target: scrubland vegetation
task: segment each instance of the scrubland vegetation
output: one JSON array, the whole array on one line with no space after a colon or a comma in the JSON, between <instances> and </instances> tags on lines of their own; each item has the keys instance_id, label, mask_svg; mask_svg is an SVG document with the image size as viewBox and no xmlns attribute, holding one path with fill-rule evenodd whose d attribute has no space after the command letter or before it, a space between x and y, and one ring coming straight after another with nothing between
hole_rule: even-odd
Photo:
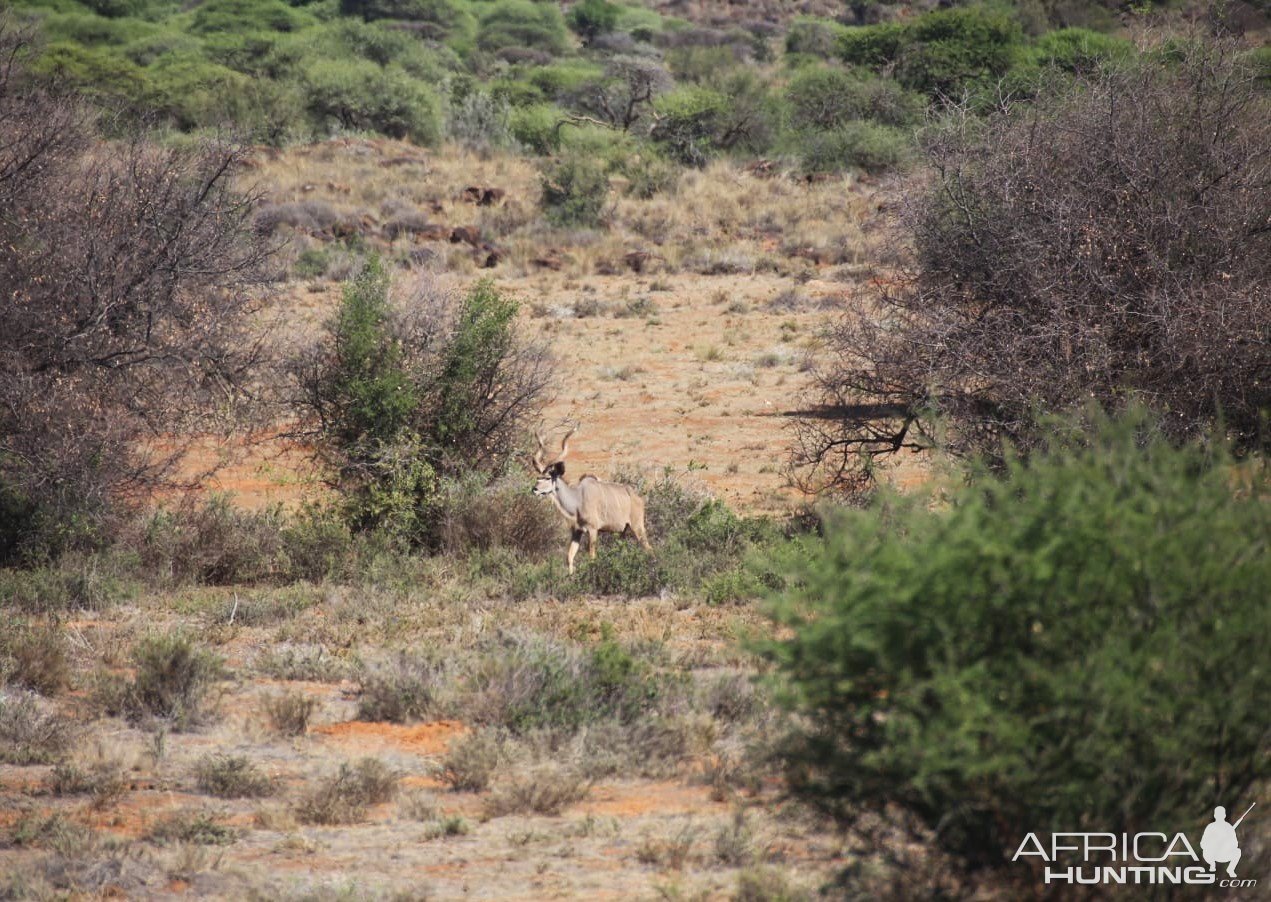
<instances>
[{"instance_id":1,"label":"scrubland vegetation","mask_svg":"<svg viewBox=\"0 0 1271 902\"><path fill-rule=\"evenodd\" d=\"M897 4L542 3L525 0L23 0L0 16L0 673L0 899L181 895L231 898L605 897L783 899L1040 898L1040 875L1009 857L1027 831L1199 832L1214 804L1243 808L1268 787L1271 508L1266 454L1271 393L1270 119L1264 15L1248 5L1129 11L1099 3ZM642 495L653 553L612 535L569 576L561 517L531 491L526 452L563 394L647 433L661 403L697 432L674 463L609 438L584 464ZM209 489L217 463L198 454L215 437L299 455L309 479L292 503L255 505ZM817 493L727 504L703 481L777 477ZM794 413L782 437L715 447L723 434ZM1242 826L1243 873L1268 863L1265 820ZM749 411L731 394L788 397L788 409ZM693 381L668 376L673 345Z\"/></svg>"}]
</instances>

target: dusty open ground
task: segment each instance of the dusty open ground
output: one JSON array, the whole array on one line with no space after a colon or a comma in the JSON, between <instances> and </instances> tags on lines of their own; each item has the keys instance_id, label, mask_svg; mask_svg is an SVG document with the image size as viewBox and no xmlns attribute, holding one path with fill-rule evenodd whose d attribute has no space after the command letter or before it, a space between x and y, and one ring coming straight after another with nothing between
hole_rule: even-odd
<instances>
[{"instance_id":1,"label":"dusty open ground","mask_svg":"<svg viewBox=\"0 0 1271 902\"><path fill-rule=\"evenodd\" d=\"M791 419L807 403L808 371L824 326L848 305L868 303L872 281L890 259L894 241L878 214L889 200L891 187L840 177L808 184L781 174L755 176L728 162L685 174L674 194L639 200L623 196L617 179L607 231L551 230L533 215L540 187L532 164L515 156L484 158L455 150L436 155L393 142L349 139L256 157L241 181L262 191L266 205L315 205L331 210L359 234L354 243L375 246L392 259L423 261L396 271L396 289L409 298L418 279L459 292L485 276L521 301L524 332L549 341L558 366L556 399L543 413L549 426L569 418L582 424L573 452L579 470L607 474L629 466L686 473L740 511L778 513L806 501L790 488L786 470ZM313 336L339 303L339 282L355 265L344 241L283 228L284 261L319 247L335 260L326 276L285 282L271 308L283 346ZM208 484L248 507L296 500L316 486L300 455L267 443L223 470ZM468 244L411 235L388 237L392 225L412 216L444 228L474 227L502 256L490 270ZM495 206L480 207L462 199L468 185L499 187L507 195ZM646 255L633 271L629 254ZM914 479L911 461L901 479Z\"/></svg>"},{"instance_id":2,"label":"dusty open ground","mask_svg":"<svg viewBox=\"0 0 1271 902\"><path fill-rule=\"evenodd\" d=\"M509 601L469 563L433 560L415 572L380 574L360 586L141 589L63 626L73 649L68 691L36 703L39 712L73 723L72 751L58 764L0 765L0 867L18 897L54 897L67 885L90 897L612 899L804 898L826 886L851 858L846 840L781 797L780 782L761 753L774 734L776 712L750 685L757 664L741 640L767 627L752 605L709 606L692 597ZM676 191L647 200L628 199L617 185L606 231L548 230L537 215L537 174L527 161L351 139L255 156L242 181L261 189L266 205L325 205L343 223L334 230L282 229L281 269L267 315L283 348L311 339L333 311L360 252L373 246L395 264L395 288L408 298L418 280L460 292L485 275L519 299L525 334L549 341L557 363L557 396L542 414L546 425L579 421L572 472L666 471L746 512L784 513L801 502L785 475L790 417L801 408L821 330L846 305L867 302L872 260L886 260L887 239L874 220L887 191L843 178L808 185L782 175L754 176L728 163L685 174ZM629 648L681 702L615 736L600 727L506 735L481 725L469 683L499 658L499 642L523 649L545 643L586 656L603 638ZM108 688L135 676L131 651L146 635L192 635L224 661L212 707L186 732L111 707ZM301 450L266 442L233 453L208 445L190 467L230 461L204 489L225 492L244 509L294 503L322 491ZM426 709L398 718L360 715L369 679L402 652L421 656L446 675ZM395 787L343 824L313 823L312 797L341 767L374 758ZM453 791L445 775L457 749L478 734L504 744L491 783L480 791ZM265 795L221 799L199 775L229 755L268 777ZM491 270L469 244L391 233L388 224L409 216L452 228L472 225L501 258ZM272 707L283 696L308 712L295 736L281 733ZM499 187L505 200L479 208L461 198L467 185ZM324 260L318 275L295 270L306 252ZM559 805L507 799L559 790Z\"/></svg>"},{"instance_id":3,"label":"dusty open ground","mask_svg":"<svg viewBox=\"0 0 1271 902\"><path fill-rule=\"evenodd\" d=\"M699 725L684 761L662 772L590 778L582 796L553 816L492 812L490 801L501 785L544 766L539 754L522 747L486 792L452 792L439 776L447 751L472 731L458 718L402 724L358 721L357 684L344 676L354 662L402 641L456 656L501 632L512 618L525 634L581 637L604 623L621 642L661 642L672 669L688 673L698 685L737 670L735 639L757 623L754 613L657 601L522 605L414 591L301 588L272 593L198 590L144 596L127 606L67 624L77 644L77 666L128 674L123 651L134 638L156 628L195 630L223 654L229 677L204 725L188 733L114 717L84 725L69 766L88 776L80 786L68 786L63 766L0 766L0 829L17 841L0 849L0 865L36 897L48 890L43 876L72 874L95 895L132 897L313 898L729 898L744 880L765 880L792 893L812 892L845 863L842 843L806 815L782 803L770 777L736 788L717 777L719 758L738 755L743 735L713 723ZM372 805L359 822L340 826L305 826L295 813L306 788L344 763L369 757L384 763L400 782L394 800ZM194 774L211 753L246 756L269 778L268 797L232 800L211 798ZM315 700L307 731L282 738L271 728L266 701L286 690ZM56 705L81 720L91 706L91 678ZM307 656L308 680L277 677L313 648L327 650L323 664ZM551 754L552 765L586 767L585 752L570 746Z\"/></svg>"}]
</instances>

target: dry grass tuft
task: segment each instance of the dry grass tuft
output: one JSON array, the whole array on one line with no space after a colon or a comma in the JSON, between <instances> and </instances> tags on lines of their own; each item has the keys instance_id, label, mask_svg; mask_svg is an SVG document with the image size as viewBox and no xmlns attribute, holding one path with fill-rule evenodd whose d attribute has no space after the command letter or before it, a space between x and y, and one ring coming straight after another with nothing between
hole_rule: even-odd
<instances>
[{"instance_id":1,"label":"dry grass tuft","mask_svg":"<svg viewBox=\"0 0 1271 902\"><path fill-rule=\"evenodd\" d=\"M301 736L306 732L311 718L318 706L318 700L294 689L267 696L264 700L264 709L271 729L279 735L289 737Z\"/></svg>"},{"instance_id":2,"label":"dry grass tuft","mask_svg":"<svg viewBox=\"0 0 1271 902\"><path fill-rule=\"evenodd\" d=\"M447 751L442 763L441 779L454 791L483 792L489 788L494 774L503 759L503 740L492 731L482 731L470 734L452 744Z\"/></svg>"},{"instance_id":3,"label":"dry grass tuft","mask_svg":"<svg viewBox=\"0 0 1271 902\"><path fill-rule=\"evenodd\" d=\"M500 817L512 814L538 814L550 816L558 816L565 807L587 798L592 784L572 769L552 764L539 765L524 773L512 777L497 787L485 805L485 813L491 817Z\"/></svg>"},{"instance_id":4,"label":"dry grass tuft","mask_svg":"<svg viewBox=\"0 0 1271 902\"><path fill-rule=\"evenodd\" d=\"M226 799L243 798L258 798L270 795L273 791L272 781L245 756L219 755L208 755L199 760L195 768L197 784L200 790L207 794Z\"/></svg>"},{"instance_id":5,"label":"dry grass tuft","mask_svg":"<svg viewBox=\"0 0 1271 902\"><path fill-rule=\"evenodd\" d=\"M0 763L20 765L45 764L57 759L67 750L75 735L73 724L57 713L47 710L32 692L0 690Z\"/></svg>"},{"instance_id":6,"label":"dry grass tuft","mask_svg":"<svg viewBox=\"0 0 1271 902\"><path fill-rule=\"evenodd\" d=\"M400 777L379 759L365 758L352 765L342 764L338 772L323 780L304 795L295 807L296 818L302 823L320 825L337 825L358 823L365 819L367 809L372 805L391 801L396 794Z\"/></svg>"}]
</instances>

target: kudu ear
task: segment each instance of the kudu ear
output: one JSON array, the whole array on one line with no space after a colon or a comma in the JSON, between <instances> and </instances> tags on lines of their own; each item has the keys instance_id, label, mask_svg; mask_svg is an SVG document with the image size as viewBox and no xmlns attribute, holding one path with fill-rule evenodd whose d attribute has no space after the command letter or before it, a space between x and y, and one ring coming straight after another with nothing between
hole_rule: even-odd
<instances>
[{"instance_id":1,"label":"kudu ear","mask_svg":"<svg viewBox=\"0 0 1271 902\"><path fill-rule=\"evenodd\" d=\"M565 472L565 464L563 460L557 460L550 468L551 474L556 477L562 477Z\"/></svg>"}]
</instances>

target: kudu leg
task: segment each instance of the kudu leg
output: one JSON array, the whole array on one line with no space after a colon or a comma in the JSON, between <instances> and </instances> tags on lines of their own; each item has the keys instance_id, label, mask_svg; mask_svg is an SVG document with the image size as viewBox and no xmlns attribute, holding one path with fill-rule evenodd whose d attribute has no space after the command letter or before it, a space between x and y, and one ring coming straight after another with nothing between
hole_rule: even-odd
<instances>
[{"instance_id":1,"label":"kudu leg","mask_svg":"<svg viewBox=\"0 0 1271 902\"><path fill-rule=\"evenodd\" d=\"M596 557L598 540L598 530L593 528L588 528L588 544L589 556L593 561Z\"/></svg>"},{"instance_id":2,"label":"kudu leg","mask_svg":"<svg viewBox=\"0 0 1271 902\"><path fill-rule=\"evenodd\" d=\"M642 514L637 519L633 519L628 525L631 531L643 548L648 551L652 552L652 547L648 539Z\"/></svg>"},{"instance_id":3,"label":"kudu leg","mask_svg":"<svg viewBox=\"0 0 1271 902\"><path fill-rule=\"evenodd\" d=\"M583 533L581 529L574 529L571 533L571 542L567 554L568 573L572 575L575 571L574 561L579 548L580 543Z\"/></svg>"}]
</instances>

